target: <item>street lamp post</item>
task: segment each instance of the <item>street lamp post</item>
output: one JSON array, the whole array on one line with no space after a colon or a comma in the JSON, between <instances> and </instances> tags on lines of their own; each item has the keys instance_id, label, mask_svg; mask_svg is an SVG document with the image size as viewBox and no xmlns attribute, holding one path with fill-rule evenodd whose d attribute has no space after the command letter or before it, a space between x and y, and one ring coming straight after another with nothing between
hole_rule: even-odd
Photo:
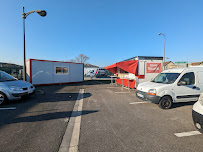
<instances>
[{"instance_id":1,"label":"street lamp post","mask_svg":"<svg viewBox=\"0 0 203 152\"><path fill-rule=\"evenodd\" d=\"M163 35L164 37L164 64L165 62L165 48L166 36L166 32L165 34L159 33L157 34L159 35ZM165 71L165 66L164 69Z\"/></svg>"},{"instance_id":2,"label":"street lamp post","mask_svg":"<svg viewBox=\"0 0 203 152\"><path fill-rule=\"evenodd\" d=\"M25 46L25 20L28 15L35 12L39 14L40 16L45 17L47 13L45 13L47 12L43 10L39 10L31 11L26 13L24 12L24 8L23 6L23 11L22 15L23 21L23 37L24 49L23 53L24 57L23 72L23 80L26 81L26 61Z\"/></svg>"}]
</instances>

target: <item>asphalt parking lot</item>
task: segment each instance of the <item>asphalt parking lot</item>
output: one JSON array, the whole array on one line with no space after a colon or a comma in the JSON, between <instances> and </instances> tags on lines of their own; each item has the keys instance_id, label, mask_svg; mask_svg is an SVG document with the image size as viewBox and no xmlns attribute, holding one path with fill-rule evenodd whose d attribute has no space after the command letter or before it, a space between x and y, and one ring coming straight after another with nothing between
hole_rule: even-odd
<instances>
[{"instance_id":1,"label":"asphalt parking lot","mask_svg":"<svg viewBox=\"0 0 203 152\"><path fill-rule=\"evenodd\" d=\"M82 117L79 146L79 151L87 152L100 151L116 151L114 152L123 151L130 151L128 152L141 151L145 152L148 151L187 151L202 151L203 147L202 143L203 139L203 136L200 134L188 136L177 137L175 133L180 133L196 131L195 127L194 127L191 114L192 106L195 102L187 103L175 104L172 109L166 110L160 109L157 105L141 101L135 97L134 89L129 92L125 88L123 93L120 86L111 86L108 84L101 84L99 85L91 85L86 87L84 92L93 94L88 98L84 98L83 110L92 110L99 111Z\"/></svg>"},{"instance_id":2,"label":"asphalt parking lot","mask_svg":"<svg viewBox=\"0 0 203 152\"><path fill-rule=\"evenodd\" d=\"M65 133L70 121L72 112L79 95L79 91L83 88L84 92L82 98L83 105L81 115L81 123L79 129L79 139L77 147L80 152L105 152L109 151L114 152L125 151L129 152L140 151L186 151L193 151L200 152L203 148L202 142L203 138L202 134L197 133L193 124L191 112L194 102L187 103L175 104L172 109L166 110L160 109L157 105L145 102L137 99L134 90L130 90L126 89L122 90L120 86L105 84L101 81L87 81L83 83L47 86L43 86L37 87L37 90L42 90L42 93L39 92L29 98L18 101L14 101L0 107L1 108L14 108L5 110L0 109L0 139L0 151L27 151L31 152L38 151L49 151L57 152L62 142Z\"/></svg>"},{"instance_id":3,"label":"asphalt parking lot","mask_svg":"<svg viewBox=\"0 0 203 152\"><path fill-rule=\"evenodd\" d=\"M0 151L5 152L15 151L24 152L53 152L58 151L60 145L70 117L76 100L78 95L79 90L77 85L69 84L71 85L62 85L42 86L36 87L36 94L30 97L21 100L15 101L10 102L5 105L0 106L0 139ZM89 96L89 94L86 95Z\"/></svg>"}]
</instances>

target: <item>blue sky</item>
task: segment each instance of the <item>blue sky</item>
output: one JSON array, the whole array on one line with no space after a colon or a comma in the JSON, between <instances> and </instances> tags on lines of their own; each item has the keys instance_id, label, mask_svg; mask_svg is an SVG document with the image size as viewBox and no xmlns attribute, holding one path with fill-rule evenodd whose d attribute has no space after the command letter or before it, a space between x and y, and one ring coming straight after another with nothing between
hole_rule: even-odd
<instances>
[{"instance_id":1,"label":"blue sky","mask_svg":"<svg viewBox=\"0 0 203 152\"><path fill-rule=\"evenodd\" d=\"M7 62L19 64L23 65L23 33L22 6L25 6L25 12L42 9L47 11L47 17L41 17L36 13L29 15L25 21L26 31L26 59L30 58L61 61L72 59L82 53L86 55L90 58L89 63L100 66L106 66L122 60L136 56L163 56L164 48L164 37L156 33L166 33L166 56L172 61L189 61L187 62L203 61L203 1L199 0L0 0L0 62Z\"/></svg>"}]
</instances>

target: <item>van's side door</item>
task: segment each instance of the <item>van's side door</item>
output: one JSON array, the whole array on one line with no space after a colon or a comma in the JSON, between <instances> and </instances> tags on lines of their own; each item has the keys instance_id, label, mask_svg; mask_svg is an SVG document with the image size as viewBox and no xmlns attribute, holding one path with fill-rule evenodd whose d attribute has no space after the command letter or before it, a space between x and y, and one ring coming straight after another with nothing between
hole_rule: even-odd
<instances>
[{"instance_id":1,"label":"van's side door","mask_svg":"<svg viewBox=\"0 0 203 152\"><path fill-rule=\"evenodd\" d=\"M199 88L196 76L194 72L187 72L189 73L185 73L180 79L176 85L174 89L175 97L177 102L182 102L193 101L197 101L199 96L201 92L200 88Z\"/></svg>"},{"instance_id":2,"label":"van's side door","mask_svg":"<svg viewBox=\"0 0 203 152\"><path fill-rule=\"evenodd\" d=\"M202 71L198 71L197 73L197 77L198 81L197 79L198 85L198 86L200 89L201 94L203 91L203 69Z\"/></svg>"}]
</instances>

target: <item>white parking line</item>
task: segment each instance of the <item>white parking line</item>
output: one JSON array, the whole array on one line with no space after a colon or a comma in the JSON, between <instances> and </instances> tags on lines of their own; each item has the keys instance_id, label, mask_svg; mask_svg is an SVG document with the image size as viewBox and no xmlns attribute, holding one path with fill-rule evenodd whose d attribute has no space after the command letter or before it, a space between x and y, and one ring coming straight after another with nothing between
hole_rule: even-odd
<instances>
[{"instance_id":1,"label":"white parking line","mask_svg":"<svg viewBox=\"0 0 203 152\"><path fill-rule=\"evenodd\" d=\"M198 131L191 131L189 132L175 133L174 134L178 137L182 137L189 136L198 135L202 134Z\"/></svg>"},{"instance_id":2,"label":"white parking line","mask_svg":"<svg viewBox=\"0 0 203 152\"><path fill-rule=\"evenodd\" d=\"M15 107L11 107L7 108L0 108L0 110L15 110L17 108Z\"/></svg>"},{"instance_id":3,"label":"white parking line","mask_svg":"<svg viewBox=\"0 0 203 152\"><path fill-rule=\"evenodd\" d=\"M83 103L83 99L84 89L81 89L80 91L81 97L79 101L78 109L79 115L76 117L75 122L74 128L73 131L71 140L70 145L69 152L78 152L79 137L80 131L81 119L82 107Z\"/></svg>"},{"instance_id":4,"label":"white parking line","mask_svg":"<svg viewBox=\"0 0 203 152\"><path fill-rule=\"evenodd\" d=\"M145 103L149 103L147 102L133 102L129 104L138 104Z\"/></svg>"},{"instance_id":5,"label":"white parking line","mask_svg":"<svg viewBox=\"0 0 203 152\"><path fill-rule=\"evenodd\" d=\"M79 94L76 101L72 114L68 123L68 125L64 135L63 138L61 145L60 144L59 152L76 152L78 151L79 137L80 131L81 117L82 111L83 99L84 89L80 89Z\"/></svg>"},{"instance_id":6,"label":"white parking line","mask_svg":"<svg viewBox=\"0 0 203 152\"><path fill-rule=\"evenodd\" d=\"M122 93L120 94L125 93L130 93L128 92L114 92L117 93Z\"/></svg>"}]
</instances>

